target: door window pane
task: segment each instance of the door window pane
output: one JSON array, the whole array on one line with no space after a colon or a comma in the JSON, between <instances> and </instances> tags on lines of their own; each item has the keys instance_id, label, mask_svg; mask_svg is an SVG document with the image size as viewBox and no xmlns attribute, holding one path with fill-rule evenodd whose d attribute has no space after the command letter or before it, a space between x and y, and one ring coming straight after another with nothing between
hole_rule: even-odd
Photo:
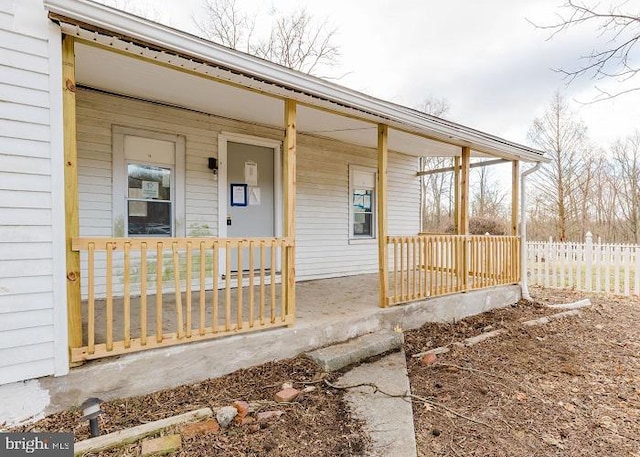
<instances>
[{"instance_id":1,"label":"door window pane","mask_svg":"<svg viewBox=\"0 0 640 457\"><path fill-rule=\"evenodd\" d=\"M127 212L128 235L149 236L172 236L172 214L171 169L169 168L138 164L128 164L128 171Z\"/></svg>"}]
</instances>

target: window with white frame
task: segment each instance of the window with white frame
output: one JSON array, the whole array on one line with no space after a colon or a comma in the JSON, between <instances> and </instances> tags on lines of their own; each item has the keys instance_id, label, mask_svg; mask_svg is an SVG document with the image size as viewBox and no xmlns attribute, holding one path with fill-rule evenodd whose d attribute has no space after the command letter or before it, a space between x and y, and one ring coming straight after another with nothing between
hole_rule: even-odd
<instances>
[{"instance_id":1,"label":"window with white frame","mask_svg":"<svg viewBox=\"0 0 640 457\"><path fill-rule=\"evenodd\" d=\"M350 204L349 208L350 218L350 229L349 238L353 240L360 240L373 239L377 236L375 231L376 217L375 209L376 205L376 170L373 168L354 165L350 165L349 170L349 186Z\"/></svg>"},{"instance_id":2,"label":"window with white frame","mask_svg":"<svg viewBox=\"0 0 640 457\"><path fill-rule=\"evenodd\" d=\"M114 126L113 135L114 146L113 153L113 188L114 236L184 236L184 164L185 142L182 136L140 130L118 126Z\"/></svg>"}]
</instances>

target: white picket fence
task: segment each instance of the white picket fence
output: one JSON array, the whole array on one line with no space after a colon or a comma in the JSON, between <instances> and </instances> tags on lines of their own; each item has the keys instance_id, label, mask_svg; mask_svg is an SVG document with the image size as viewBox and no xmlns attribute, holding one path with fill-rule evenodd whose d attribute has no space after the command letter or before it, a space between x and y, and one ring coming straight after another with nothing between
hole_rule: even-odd
<instances>
[{"instance_id":1,"label":"white picket fence","mask_svg":"<svg viewBox=\"0 0 640 457\"><path fill-rule=\"evenodd\" d=\"M555 242L550 238L547 242L533 241L527 242L527 270L529 284L547 287L568 288L590 292L603 292L627 295L640 295L640 245L602 243L600 239L594 241L591 233L587 232L584 243Z\"/></svg>"}]
</instances>

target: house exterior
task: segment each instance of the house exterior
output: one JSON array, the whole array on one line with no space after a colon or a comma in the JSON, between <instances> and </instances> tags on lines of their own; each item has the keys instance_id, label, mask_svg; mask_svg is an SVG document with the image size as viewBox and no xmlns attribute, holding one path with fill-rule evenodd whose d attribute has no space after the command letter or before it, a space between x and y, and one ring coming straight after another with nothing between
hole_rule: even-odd
<instances>
[{"instance_id":1,"label":"house exterior","mask_svg":"<svg viewBox=\"0 0 640 457\"><path fill-rule=\"evenodd\" d=\"M0 3L0 276L0 399L14 385L44 377L66 377L73 367L97 359L244 333L296 325L296 281L378 273L379 306L386 307L437 296L519 282L519 239L517 235L517 200L514 196L513 232L509 237L468 237L468 165L472 155L514 162L514 195L517 191L519 163L543 161L541 152L329 83L87 0L11 0ZM457 181L457 235L420 235L420 156L454 156ZM0 413L0 423L22 406L8 402Z\"/></svg>"}]
</instances>

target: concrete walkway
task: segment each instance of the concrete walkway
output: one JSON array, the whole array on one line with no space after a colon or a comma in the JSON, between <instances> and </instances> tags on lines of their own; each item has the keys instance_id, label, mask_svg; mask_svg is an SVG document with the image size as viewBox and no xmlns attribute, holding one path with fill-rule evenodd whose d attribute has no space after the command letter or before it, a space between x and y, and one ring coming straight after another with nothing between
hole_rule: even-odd
<instances>
[{"instance_id":1,"label":"concrete walkway","mask_svg":"<svg viewBox=\"0 0 640 457\"><path fill-rule=\"evenodd\" d=\"M365 421L365 428L372 438L373 448L369 456L374 457L393 456L412 457L417 455L412 406L409 400L383 394L368 386L363 386L348 390L345 397L355 416ZM373 383L381 390L390 395L402 395L410 392L410 388L404 350L388 355L375 362L362 364L343 375L336 384L343 387L365 383Z\"/></svg>"}]
</instances>

